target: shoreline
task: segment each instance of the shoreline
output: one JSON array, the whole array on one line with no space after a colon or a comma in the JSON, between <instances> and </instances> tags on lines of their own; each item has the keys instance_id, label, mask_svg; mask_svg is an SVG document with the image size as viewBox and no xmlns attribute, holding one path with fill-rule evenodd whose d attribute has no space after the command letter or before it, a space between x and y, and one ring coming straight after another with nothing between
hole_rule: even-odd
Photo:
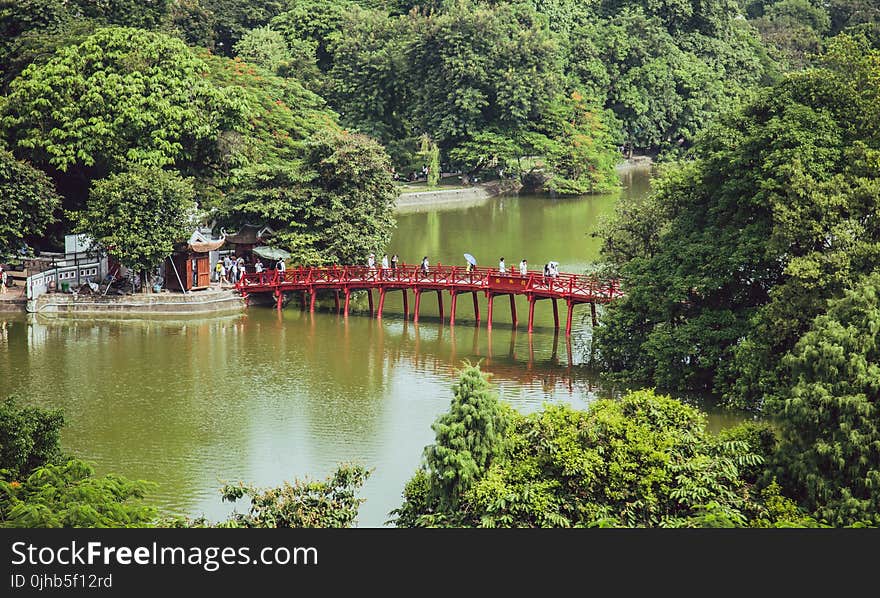
<instances>
[{"instance_id":1,"label":"shoreline","mask_svg":"<svg viewBox=\"0 0 880 598\"><path fill-rule=\"evenodd\" d=\"M456 207L480 205L491 198L509 193L516 193L521 187L520 183L511 181L510 184L501 184L496 180L466 188L445 189L438 189L427 191L409 191L401 193L396 200L395 212L400 213L412 212L427 208L440 208L444 206ZM634 171L649 170L655 165L651 156L645 155L637 155L622 161L615 166L617 173L622 176L626 176Z\"/></svg>"},{"instance_id":2,"label":"shoreline","mask_svg":"<svg viewBox=\"0 0 880 598\"><path fill-rule=\"evenodd\" d=\"M92 295L78 295L59 293L48 293L25 305L27 312L41 314L76 315L152 315L197 315L214 314L243 311L246 307L245 299L232 289L211 289L186 294L176 293L143 293L131 295L104 297Z\"/></svg>"}]
</instances>

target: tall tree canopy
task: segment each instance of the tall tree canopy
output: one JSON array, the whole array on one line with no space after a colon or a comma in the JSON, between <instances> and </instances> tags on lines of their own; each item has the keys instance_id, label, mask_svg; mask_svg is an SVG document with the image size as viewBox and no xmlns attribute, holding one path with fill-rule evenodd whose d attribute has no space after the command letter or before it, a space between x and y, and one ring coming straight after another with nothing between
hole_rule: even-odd
<instances>
[{"instance_id":1,"label":"tall tree canopy","mask_svg":"<svg viewBox=\"0 0 880 598\"><path fill-rule=\"evenodd\" d=\"M19 248L22 242L33 242L46 233L50 224L55 220L56 210L60 207L61 199L55 191L53 183L43 172L24 162L18 160L8 151L0 149L0 196L3 200L0 204L0 257Z\"/></svg>"},{"instance_id":2,"label":"tall tree canopy","mask_svg":"<svg viewBox=\"0 0 880 598\"><path fill-rule=\"evenodd\" d=\"M161 34L127 28L105 28L97 31L81 44L62 48L46 64L29 66L11 85L0 122L3 134L15 154L46 170L57 178L59 190L69 201L65 207L72 210L80 207L91 181L134 165L175 166L184 170L205 168L217 160L217 141L222 131L234 128L243 118L241 100L227 90L213 85L207 77L208 66L180 41Z\"/></svg>"},{"instance_id":3,"label":"tall tree canopy","mask_svg":"<svg viewBox=\"0 0 880 598\"><path fill-rule=\"evenodd\" d=\"M791 373L793 385L769 403L769 407L781 425L782 439L778 466L774 473L792 495L801 497L804 506L835 526L851 525L862 522L880 526L880 365L880 274L873 273L839 298L830 302L826 313L817 317L783 362Z\"/></svg>"},{"instance_id":4,"label":"tall tree canopy","mask_svg":"<svg viewBox=\"0 0 880 598\"><path fill-rule=\"evenodd\" d=\"M606 365L663 387L710 389L725 395L729 403L752 408L760 407L764 396L787 382L778 362L806 329L813 317L824 310L825 300L839 295L849 284L874 268L880 253L880 228L874 217L880 196L880 174L876 166L880 149L880 54L862 39L845 36L833 40L821 67L792 75L722 121L696 146L695 160L667 177L646 208L627 212L610 233L609 257L616 255L612 247L638 247L640 242L627 243L628 231L655 231L658 237L633 256L618 255L617 265L625 280L627 296L609 309L605 324L596 335ZM650 223L643 220L660 215L666 219Z\"/></svg>"}]
</instances>

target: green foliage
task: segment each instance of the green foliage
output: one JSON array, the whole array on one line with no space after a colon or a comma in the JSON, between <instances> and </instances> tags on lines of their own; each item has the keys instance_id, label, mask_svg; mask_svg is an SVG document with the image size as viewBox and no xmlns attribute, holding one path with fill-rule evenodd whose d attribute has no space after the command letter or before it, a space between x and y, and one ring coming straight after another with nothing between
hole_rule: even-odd
<instances>
[{"instance_id":1,"label":"green foliage","mask_svg":"<svg viewBox=\"0 0 880 598\"><path fill-rule=\"evenodd\" d=\"M437 145L431 139L429 135L426 133L420 137L420 147L419 156L428 168L427 181L428 187L433 187L438 184L440 177L440 172L439 149Z\"/></svg>"},{"instance_id":2,"label":"green foliage","mask_svg":"<svg viewBox=\"0 0 880 598\"><path fill-rule=\"evenodd\" d=\"M282 34L292 48L305 43L314 48L314 57L318 66L322 72L329 71L332 61L330 48L338 38L346 13L355 8L355 4L344 0L289 0L285 11L271 20L271 27Z\"/></svg>"},{"instance_id":3,"label":"green foliage","mask_svg":"<svg viewBox=\"0 0 880 598\"><path fill-rule=\"evenodd\" d=\"M369 11L353 7L342 16L340 34L333 37L330 49L332 56L332 67L328 74L326 86L326 96L342 114L341 119L345 125L377 138L391 151L400 140L413 135L407 126L409 111L410 82L406 74L409 68L405 50L413 34L410 20L401 18L390 18L384 12ZM400 155L395 162L400 168L405 160Z\"/></svg>"},{"instance_id":4,"label":"green foliage","mask_svg":"<svg viewBox=\"0 0 880 598\"><path fill-rule=\"evenodd\" d=\"M41 465L21 481L10 476L8 471L0 469L0 527L15 528L83 528L152 527L158 511L153 507L143 505L140 500L152 488L151 484L141 481L130 481L122 477L110 474L102 477L95 477L93 469L81 460L70 460L65 463Z\"/></svg>"},{"instance_id":5,"label":"green foliage","mask_svg":"<svg viewBox=\"0 0 880 598\"><path fill-rule=\"evenodd\" d=\"M267 25L272 19L283 11L287 2L283 0L260 0L256 3L252 0L201 0L202 6L213 15L215 47L219 53L230 56L236 43L250 30Z\"/></svg>"},{"instance_id":6,"label":"green foliage","mask_svg":"<svg viewBox=\"0 0 880 598\"><path fill-rule=\"evenodd\" d=\"M791 499L782 495L780 486L774 479L770 484L761 490L761 509L750 522L750 527L761 528L826 528L831 526L821 523L809 515Z\"/></svg>"},{"instance_id":7,"label":"green foliage","mask_svg":"<svg viewBox=\"0 0 880 598\"><path fill-rule=\"evenodd\" d=\"M779 468L776 474L782 486L789 489L808 509L835 526L845 526L860 522L880 523L880 366L880 295L880 274L872 273L840 298L829 302L827 312L817 317L782 363L790 370L794 385L769 404L780 423L782 431Z\"/></svg>"},{"instance_id":8,"label":"green foliage","mask_svg":"<svg viewBox=\"0 0 880 598\"><path fill-rule=\"evenodd\" d=\"M12 84L2 112L2 132L14 154L25 156L36 166L62 172L59 189L66 196L81 200L90 182L135 164L158 166L198 164L211 161L217 150L218 135L224 129L231 128L241 119L240 108L229 94L213 86L206 76L208 66L179 41L160 34L134 29L108 28L99 30L79 45L61 48L46 64L29 66Z\"/></svg>"},{"instance_id":9,"label":"green foliage","mask_svg":"<svg viewBox=\"0 0 880 598\"><path fill-rule=\"evenodd\" d=\"M880 231L871 215L876 210L880 189L877 165L880 134L877 51L852 38L842 37L830 44L821 68L789 76L716 125L695 149L693 162L665 179L646 211L635 211L612 230L610 258L628 260L618 264L628 295L606 311L605 325L595 334L601 356L609 368L667 388L714 390L739 407L760 408L765 395L788 384L778 362L824 307L825 300L840 294L845 287L875 266L880 248ZM645 226L660 234L643 252ZM652 225L642 218L656 213L669 216ZM639 251L638 255L613 254L613 247Z\"/></svg>"},{"instance_id":10,"label":"green foliage","mask_svg":"<svg viewBox=\"0 0 880 598\"><path fill-rule=\"evenodd\" d=\"M184 41L187 45L213 49L215 42L215 29L216 17L205 5L205 0L170 0L168 11L163 23L163 29L173 33Z\"/></svg>"},{"instance_id":11,"label":"green foliage","mask_svg":"<svg viewBox=\"0 0 880 598\"><path fill-rule=\"evenodd\" d=\"M20 407L15 397L7 397L0 405L0 470L5 470L7 479L14 480L26 478L34 469L57 461L60 457L60 431L65 421L62 414L59 410L48 410L31 406Z\"/></svg>"},{"instance_id":12,"label":"green foliage","mask_svg":"<svg viewBox=\"0 0 880 598\"><path fill-rule=\"evenodd\" d=\"M552 173L546 187L559 194L577 195L608 192L619 188L619 177L614 169L620 157L615 142L615 137L608 129L607 122L614 119L577 91L568 97L551 105L545 114L542 127L546 133L542 153Z\"/></svg>"},{"instance_id":13,"label":"green foliage","mask_svg":"<svg viewBox=\"0 0 880 598\"><path fill-rule=\"evenodd\" d=\"M486 473L492 461L503 449L503 440L511 415L510 410L500 404L487 376L477 366L466 364L453 387L453 398L448 412L440 416L432 426L435 433L435 443L425 448L423 467L406 487L404 504L392 513L399 527L435 525L445 516L456 522L463 513L457 512L463 498Z\"/></svg>"},{"instance_id":14,"label":"green foliage","mask_svg":"<svg viewBox=\"0 0 880 598\"><path fill-rule=\"evenodd\" d=\"M177 173L156 168L141 168L113 175L94 184L85 211L79 215L78 232L85 233L103 248L118 258L123 264L137 272L150 271L172 253L175 243L187 240L195 223L193 219L195 209L194 194L191 181L181 178Z\"/></svg>"},{"instance_id":15,"label":"green foliage","mask_svg":"<svg viewBox=\"0 0 880 598\"><path fill-rule=\"evenodd\" d=\"M323 263L334 264L359 263L367 253L380 251L385 245L395 224L393 209L398 192L392 180L387 156L376 142L362 135L332 131L321 131L305 142L299 161L242 169L234 181L234 188L220 216L222 222L234 226L249 222L266 222L277 231L276 244L290 249L294 263L313 264Z\"/></svg>"},{"instance_id":16,"label":"green foliage","mask_svg":"<svg viewBox=\"0 0 880 598\"><path fill-rule=\"evenodd\" d=\"M55 211L60 207L61 199L55 191L52 181L41 171L22 161L16 160L10 152L0 149L0 196L3 200L0 204L0 258L16 249L24 241L31 241L46 232L47 226L55 220Z\"/></svg>"},{"instance_id":17,"label":"green foliage","mask_svg":"<svg viewBox=\"0 0 880 598\"><path fill-rule=\"evenodd\" d=\"M732 23L726 25L724 37L714 38L695 32L674 34L667 30L662 19L636 8L628 8L605 20L586 23L573 32L572 54L579 59L571 65L586 90L596 93L621 122L626 145L637 148L677 151L692 145L697 135L719 114L733 107L744 94L744 89L758 82L764 72L751 33Z\"/></svg>"},{"instance_id":18,"label":"green foliage","mask_svg":"<svg viewBox=\"0 0 880 598\"><path fill-rule=\"evenodd\" d=\"M215 527L252 528L348 528L355 524L358 510L364 499L358 498L356 494L372 472L359 465L342 465L325 481L295 480L293 484L285 482L281 487L262 489L241 483L225 485L221 491L224 501L234 502L246 496L251 501L248 513L235 513L225 522L219 523Z\"/></svg>"},{"instance_id":19,"label":"green foliage","mask_svg":"<svg viewBox=\"0 0 880 598\"><path fill-rule=\"evenodd\" d=\"M439 452L439 464L421 469L406 486L403 506L395 512L397 525L405 527L590 527L594 526L669 527L744 526L755 507L740 473L757 467L762 461L746 440L715 438L705 430L705 415L679 401L647 391L637 391L617 400L599 400L582 413L565 406L545 406L541 412L525 416L508 411L511 422L504 437L496 435L490 444L495 450L480 452L491 456L482 467L469 458L466 451L447 450ZM460 438L450 426L434 428L452 438ZM457 425L470 421L472 427L479 419L458 417ZM447 472L446 483L437 481L438 472Z\"/></svg>"},{"instance_id":20,"label":"green foliage","mask_svg":"<svg viewBox=\"0 0 880 598\"><path fill-rule=\"evenodd\" d=\"M406 51L413 79L419 83L411 86L410 113L414 124L420 131L429 131L443 151L481 130L492 129L507 132L528 129L541 115L561 89L562 63L557 40L551 35L542 16L524 5L500 4L493 6L462 0L446 5L443 12L428 15L414 21L415 36Z\"/></svg>"},{"instance_id":21,"label":"green foliage","mask_svg":"<svg viewBox=\"0 0 880 598\"><path fill-rule=\"evenodd\" d=\"M142 504L139 500L152 486L144 481L133 482L114 474L95 478L93 469L82 461L61 457L60 434L64 421L61 411L21 405L11 396L0 403L0 527L28 528L87 527L138 527L151 525L156 515L156 509Z\"/></svg>"},{"instance_id":22,"label":"green foliage","mask_svg":"<svg viewBox=\"0 0 880 598\"><path fill-rule=\"evenodd\" d=\"M243 60L264 68L268 71L277 73L283 69L290 68L293 59L283 37L276 31L267 27L250 30L233 46L234 54Z\"/></svg>"}]
</instances>

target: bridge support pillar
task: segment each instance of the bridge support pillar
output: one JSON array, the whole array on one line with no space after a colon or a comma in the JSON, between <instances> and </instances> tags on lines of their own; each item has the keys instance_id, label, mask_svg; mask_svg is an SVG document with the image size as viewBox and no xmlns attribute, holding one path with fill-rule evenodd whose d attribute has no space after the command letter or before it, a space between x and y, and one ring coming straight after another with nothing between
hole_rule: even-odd
<instances>
[{"instance_id":1,"label":"bridge support pillar","mask_svg":"<svg viewBox=\"0 0 880 598\"><path fill-rule=\"evenodd\" d=\"M443 293L441 290L437 290L438 306L440 320L442 325L444 317Z\"/></svg>"},{"instance_id":2,"label":"bridge support pillar","mask_svg":"<svg viewBox=\"0 0 880 598\"><path fill-rule=\"evenodd\" d=\"M518 322L516 310L515 295L511 293L509 296L510 305L512 321L512 326L516 329Z\"/></svg>"},{"instance_id":3,"label":"bridge support pillar","mask_svg":"<svg viewBox=\"0 0 880 598\"><path fill-rule=\"evenodd\" d=\"M413 319L414 323L418 323L420 307L420 299L421 291L417 287L414 291L415 299Z\"/></svg>"},{"instance_id":4,"label":"bridge support pillar","mask_svg":"<svg viewBox=\"0 0 880 598\"><path fill-rule=\"evenodd\" d=\"M373 298L372 289L367 289L368 295L368 300L369 312L371 318L374 314L374 305Z\"/></svg>"},{"instance_id":5,"label":"bridge support pillar","mask_svg":"<svg viewBox=\"0 0 880 598\"><path fill-rule=\"evenodd\" d=\"M534 312L536 299L532 294L528 298L529 304L528 327L528 332L532 334L533 328Z\"/></svg>"},{"instance_id":6,"label":"bridge support pillar","mask_svg":"<svg viewBox=\"0 0 880 598\"><path fill-rule=\"evenodd\" d=\"M573 313L574 303L567 299L567 315L566 332L566 336L570 336L572 327Z\"/></svg>"},{"instance_id":7,"label":"bridge support pillar","mask_svg":"<svg viewBox=\"0 0 880 598\"><path fill-rule=\"evenodd\" d=\"M493 315L493 303L494 295L491 293L487 293L488 308L487 311L487 329L490 330L492 329Z\"/></svg>"},{"instance_id":8,"label":"bridge support pillar","mask_svg":"<svg viewBox=\"0 0 880 598\"><path fill-rule=\"evenodd\" d=\"M314 312L315 310L315 306L317 293L315 289L311 289L310 292L310 312Z\"/></svg>"},{"instance_id":9,"label":"bridge support pillar","mask_svg":"<svg viewBox=\"0 0 880 598\"><path fill-rule=\"evenodd\" d=\"M595 301L590 303L591 313L591 319L593 328L597 327L598 326L597 315L596 305Z\"/></svg>"},{"instance_id":10,"label":"bridge support pillar","mask_svg":"<svg viewBox=\"0 0 880 598\"><path fill-rule=\"evenodd\" d=\"M283 295L282 293L277 287L274 293L276 300L276 306L278 310L282 310L282 305Z\"/></svg>"},{"instance_id":11,"label":"bridge support pillar","mask_svg":"<svg viewBox=\"0 0 880 598\"><path fill-rule=\"evenodd\" d=\"M454 326L455 321L455 317L458 293L454 289L451 293L451 297L450 316L449 322L450 326Z\"/></svg>"},{"instance_id":12,"label":"bridge support pillar","mask_svg":"<svg viewBox=\"0 0 880 598\"><path fill-rule=\"evenodd\" d=\"M385 289L380 287L379 292L379 299L377 313L377 319L381 319L384 306L385 296Z\"/></svg>"},{"instance_id":13,"label":"bridge support pillar","mask_svg":"<svg viewBox=\"0 0 880 598\"><path fill-rule=\"evenodd\" d=\"M479 326L480 318L480 313L477 294L476 292L472 292L473 305L474 309L475 322L475 326Z\"/></svg>"},{"instance_id":14,"label":"bridge support pillar","mask_svg":"<svg viewBox=\"0 0 880 598\"><path fill-rule=\"evenodd\" d=\"M408 293L406 288L402 288L403 300L404 317L406 321L409 316L409 310Z\"/></svg>"},{"instance_id":15,"label":"bridge support pillar","mask_svg":"<svg viewBox=\"0 0 880 598\"><path fill-rule=\"evenodd\" d=\"M345 292L344 305L344 317L348 317L349 313L350 301L350 295L351 291L349 289L345 289L344 294Z\"/></svg>"},{"instance_id":16,"label":"bridge support pillar","mask_svg":"<svg viewBox=\"0 0 880 598\"><path fill-rule=\"evenodd\" d=\"M555 330L558 332L559 326L559 319L557 302L556 298L552 298L553 313Z\"/></svg>"}]
</instances>

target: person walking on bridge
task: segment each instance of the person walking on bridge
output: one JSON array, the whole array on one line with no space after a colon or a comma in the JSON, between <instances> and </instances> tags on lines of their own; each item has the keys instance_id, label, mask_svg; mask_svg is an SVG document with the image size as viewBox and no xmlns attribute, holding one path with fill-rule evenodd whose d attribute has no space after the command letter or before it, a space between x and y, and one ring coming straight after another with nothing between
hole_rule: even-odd
<instances>
[{"instance_id":1,"label":"person walking on bridge","mask_svg":"<svg viewBox=\"0 0 880 598\"><path fill-rule=\"evenodd\" d=\"M392 270L396 270L398 263L399 259L397 254L394 254L391 259L391 268Z\"/></svg>"},{"instance_id":2,"label":"person walking on bridge","mask_svg":"<svg viewBox=\"0 0 880 598\"><path fill-rule=\"evenodd\" d=\"M429 261L427 256L424 256L422 261L421 264L421 273L423 278L427 278L429 270Z\"/></svg>"},{"instance_id":3,"label":"person walking on bridge","mask_svg":"<svg viewBox=\"0 0 880 598\"><path fill-rule=\"evenodd\" d=\"M499 272L500 274L504 274L506 273L506 269L505 258L501 256L499 263Z\"/></svg>"},{"instance_id":4,"label":"person walking on bridge","mask_svg":"<svg viewBox=\"0 0 880 598\"><path fill-rule=\"evenodd\" d=\"M528 274L527 260L525 258L520 262L519 267L519 271L520 275L525 276Z\"/></svg>"}]
</instances>

